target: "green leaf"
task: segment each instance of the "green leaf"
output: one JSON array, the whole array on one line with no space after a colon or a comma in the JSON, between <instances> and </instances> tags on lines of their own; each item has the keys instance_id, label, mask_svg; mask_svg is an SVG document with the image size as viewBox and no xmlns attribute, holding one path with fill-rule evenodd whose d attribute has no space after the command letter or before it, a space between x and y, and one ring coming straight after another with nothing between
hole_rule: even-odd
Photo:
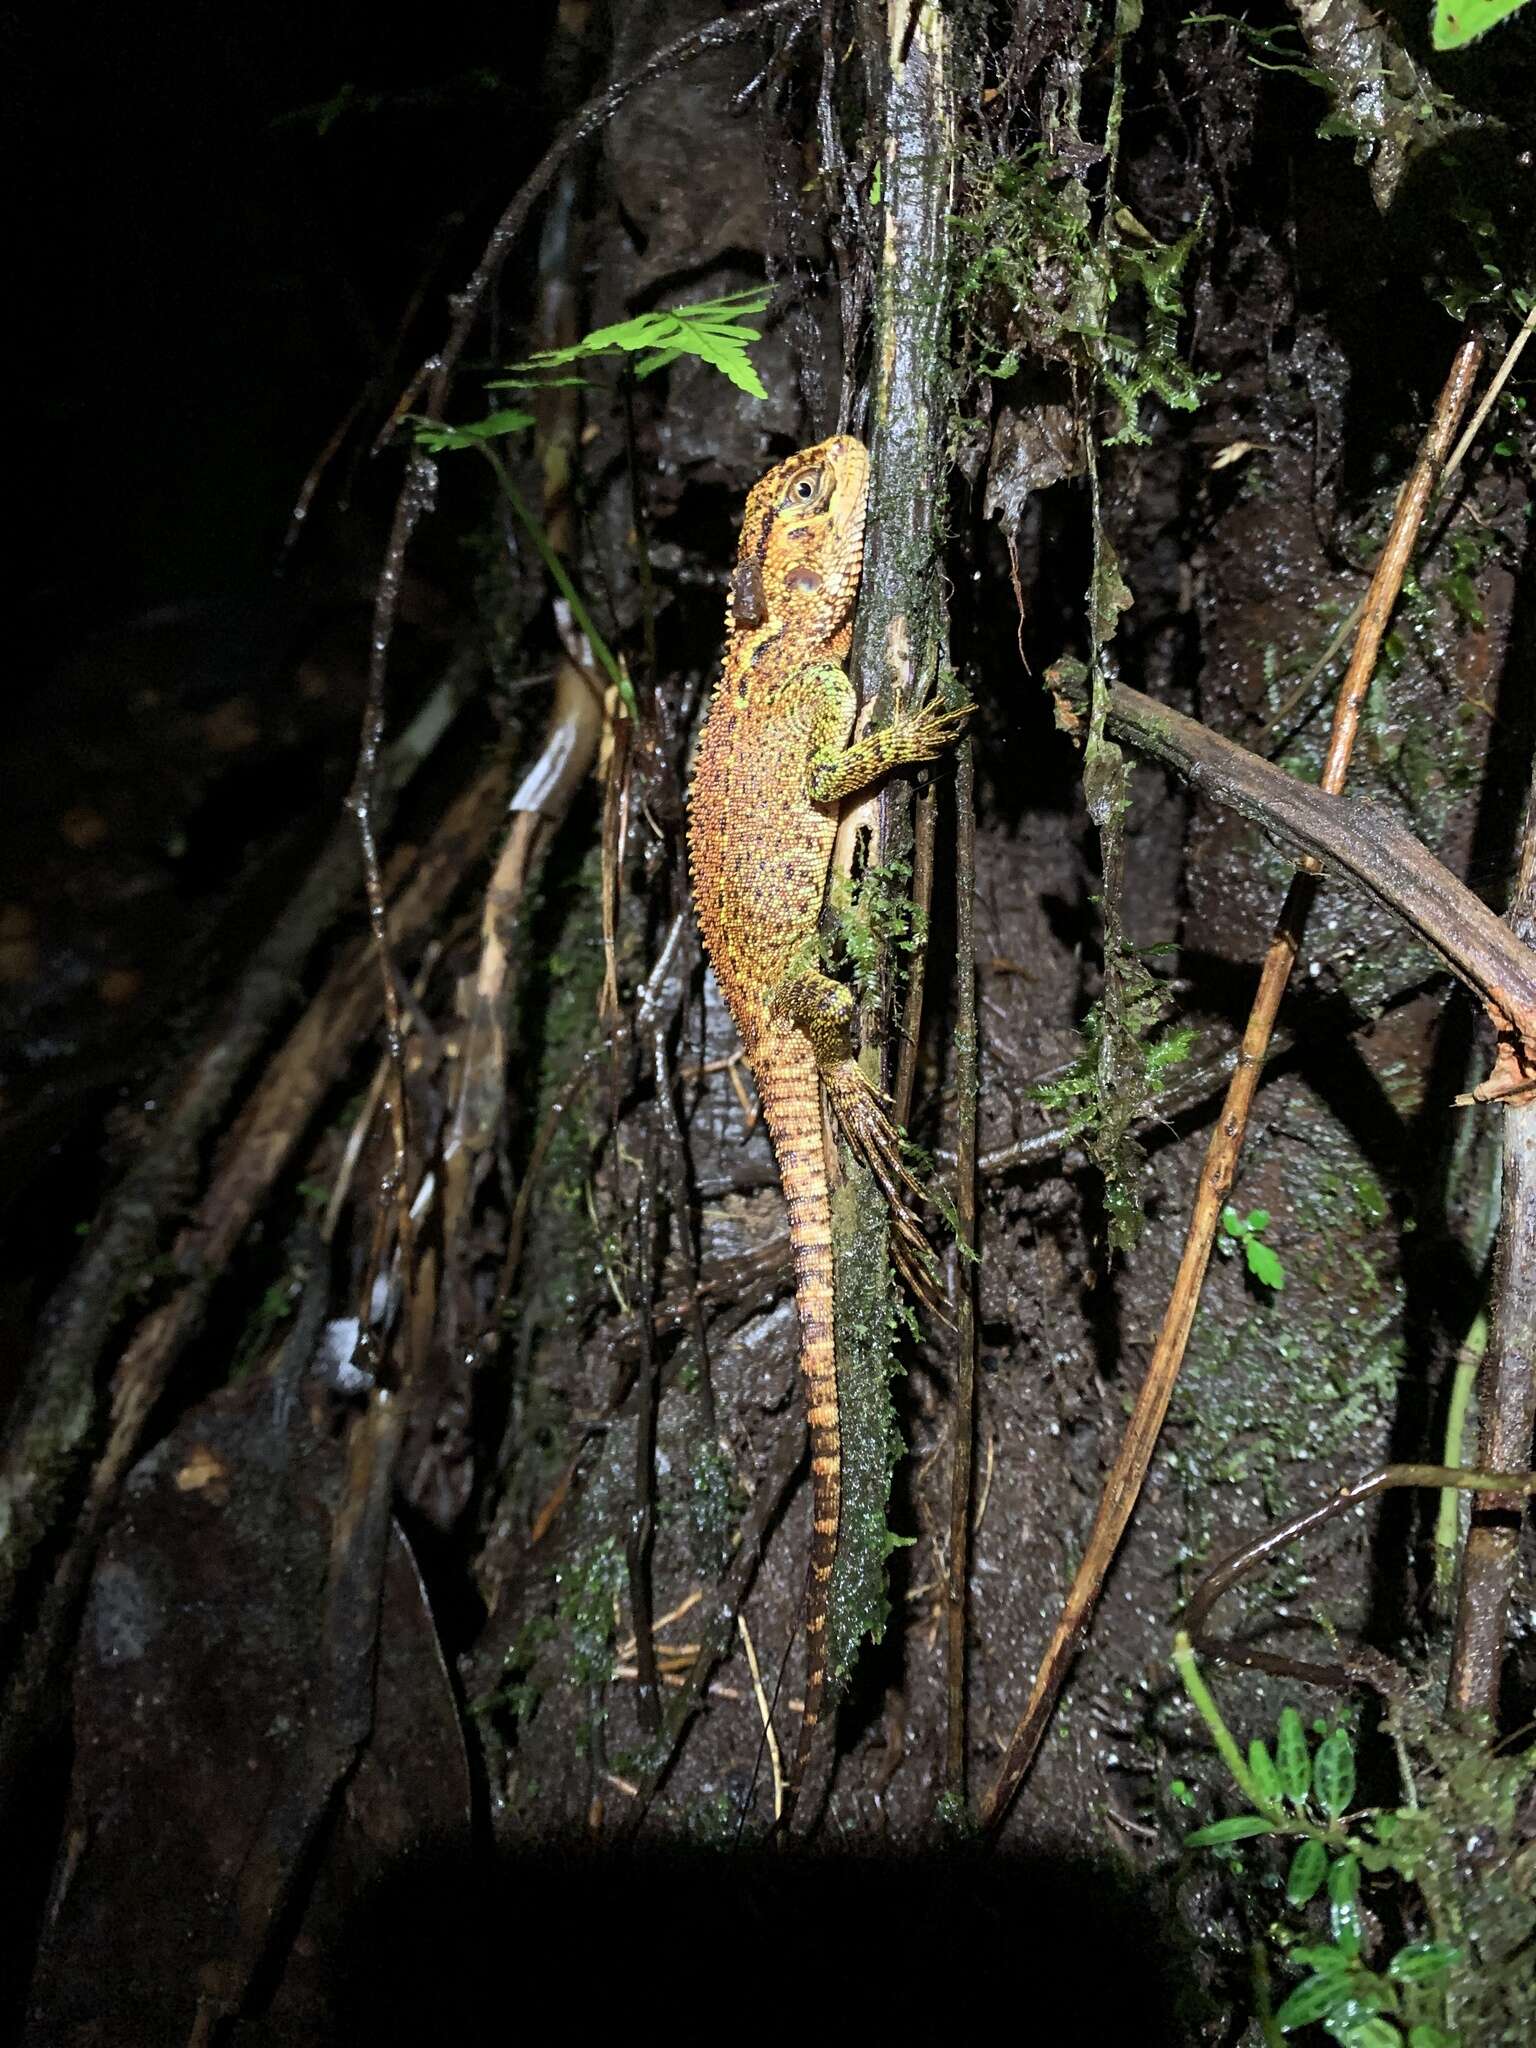
<instances>
[{"instance_id":1,"label":"green leaf","mask_svg":"<svg viewBox=\"0 0 1536 2048\"><path fill-rule=\"evenodd\" d=\"M1280 1779L1267 1745L1261 1739L1255 1739L1249 1744L1248 1757L1249 1772L1261 1799L1266 1805L1279 1806L1283 1795Z\"/></svg>"},{"instance_id":2,"label":"green leaf","mask_svg":"<svg viewBox=\"0 0 1536 2048\"><path fill-rule=\"evenodd\" d=\"M1378 2014L1362 2014L1337 2017L1328 2023L1328 2030L1342 2048L1402 2048L1402 2035L1396 2024L1390 2019Z\"/></svg>"},{"instance_id":3,"label":"green leaf","mask_svg":"<svg viewBox=\"0 0 1536 2048\"><path fill-rule=\"evenodd\" d=\"M508 377L491 380L484 387L489 390L545 390L561 388L587 388L592 380L580 375L573 374L568 376L543 375L537 378L521 377Z\"/></svg>"},{"instance_id":4,"label":"green leaf","mask_svg":"<svg viewBox=\"0 0 1536 2048\"><path fill-rule=\"evenodd\" d=\"M1228 1818L1208 1825L1192 1832L1185 1837L1185 1847L1213 1846L1278 1832L1278 1823L1264 1816L1255 1814L1245 1814Z\"/></svg>"},{"instance_id":5,"label":"green leaf","mask_svg":"<svg viewBox=\"0 0 1536 2048\"><path fill-rule=\"evenodd\" d=\"M1330 1901L1330 1923L1335 1942L1352 1955L1358 1955L1363 1944L1364 1926L1359 1900L1361 1876L1360 1866L1354 1855L1344 1855L1330 1865L1327 1876L1327 1888Z\"/></svg>"},{"instance_id":6,"label":"green leaf","mask_svg":"<svg viewBox=\"0 0 1536 2048\"><path fill-rule=\"evenodd\" d=\"M1524 5L1526 0L1436 0L1432 21L1432 43L1434 48L1441 51L1459 48L1476 39Z\"/></svg>"},{"instance_id":7,"label":"green leaf","mask_svg":"<svg viewBox=\"0 0 1536 2048\"><path fill-rule=\"evenodd\" d=\"M724 336L699 327L691 337L694 353L720 371L735 387L756 398L766 399L767 392L739 340L733 343ZM742 330L754 339L758 338L755 331Z\"/></svg>"},{"instance_id":8,"label":"green leaf","mask_svg":"<svg viewBox=\"0 0 1536 2048\"><path fill-rule=\"evenodd\" d=\"M1351 1999L1352 1972L1332 1969L1306 1979L1292 1991L1275 2014L1275 2024L1284 2032L1315 2022L1344 2007Z\"/></svg>"},{"instance_id":9,"label":"green leaf","mask_svg":"<svg viewBox=\"0 0 1536 2048\"><path fill-rule=\"evenodd\" d=\"M1227 1236L1233 1239L1241 1239L1245 1234L1245 1226L1234 1206L1228 1205L1222 1209L1220 1220L1222 1229Z\"/></svg>"},{"instance_id":10,"label":"green leaf","mask_svg":"<svg viewBox=\"0 0 1536 2048\"><path fill-rule=\"evenodd\" d=\"M1457 2037L1430 2023L1424 2022L1412 2026L1409 2033L1409 2048L1457 2048Z\"/></svg>"},{"instance_id":11,"label":"green leaf","mask_svg":"<svg viewBox=\"0 0 1536 2048\"><path fill-rule=\"evenodd\" d=\"M1277 1727L1276 1758L1281 1782L1287 1799L1296 1807L1305 1801L1311 1785L1311 1762L1306 1734L1299 1712L1291 1705L1282 1710Z\"/></svg>"},{"instance_id":12,"label":"green leaf","mask_svg":"<svg viewBox=\"0 0 1536 2048\"><path fill-rule=\"evenodd\" d=\"M1333 1945L1317 1944L1299 1945L1288 1952L1287 1960L1311 1971L1325 1974L1329 1972L1354 1968L1354 1960L1346 1952Z\"/></svg>"},{"instance_id":13,"label":"green leaf","mask_svg":"<svg viewBox=\"0 0 1536 2048\"><path fill-rule=\"evenodd\" d=\"M1334 1730L1318 1747L1313 1768L1313 1790L1318 1803L1331 1820L1337 1820L1347 1809L1355 1791L1356 1773L1352 1744L1348 1732L1341 1728Z\"/></svg>"},{"instance_id":14,"label":"green leaf","mask_svg":"<svg viewBox=\"0 0 1536 2048\"><path fill-rule=\"evenodd\" d=\"M1286 1895L1290 1903L1297 1906L1304 1905L1316 1895L1326 1876L1328 1859L1324 1844L1316 1838L1308 1838L1299 1845L1287 1874Z\"/></svg>"},{"instance_id":15,"label":"green leaf","mask_svg":"<svg viewBox=\"0 0 1536 2048\"><path fill-rule=\"evenodd\" d=\"M1261 1233L1268 1228L1270 1220L1270 1212L1262 1209L1251 1210L1246 1219L1246 1227L1250 1232Z\"/></svg>"},{"instance_id":16,"label":"green leaf","mask_svg":"<svg viewBox=\"0 0 1536 2048\"><path fill-rule=\"evenodd\" d=\"M649 311L593 331L568 347L543 351L510 368L514 371L533 371L536 383L573 362L614 354L627 354L637 358L635 376L645 378L689 354L709 364L749 396L766 398L766 391L746 352L749 345L761 338L760 330L744 323L741 316L765 311L771 295L766 289L757 288L711 300ZM521 388L530 380L515 375L499 380L494 388Z\"/></svg>"},{"instance_id":17,"label":"green leaf","mask_svg":"<svg viewBox=\"0 0 1536 2048\"><path fill-rule=\"evenodd\" d=\"M458 426L453 426L412 415L411 420L417 441L428 453L437 454L476 445L517 432L533 424L533 415L519 409L501 409L480 420Z\"/></svg>"},{"instance_id":18,"label":"green leaf","mask_svg":"<svg viewBox=\"0 0 1536 2048\"><path fill-rule=\"evenodd\" d=\"M1429 1940L1406 1945L1394 1955L1387 1966L1387 1975L1395 1980L1412 1983L1428 1982L1443 1973L1460 1960L1461 1950L1453 1944Z\"/></svg>"},{"instance_id":19,"label":"green leaf","mask_svg":"<svg viewBox=\"0 0 1536 2048\"><path fill-rule=\"evenodd\" d=\"M1277 1292L1284 1290L1285 1278L1283 1264L1275 1252L1255 1236L1249 1235L1244 1237L1244 1253L1248 1269L1261 1284Z\"/></svg>"}]
</instances>

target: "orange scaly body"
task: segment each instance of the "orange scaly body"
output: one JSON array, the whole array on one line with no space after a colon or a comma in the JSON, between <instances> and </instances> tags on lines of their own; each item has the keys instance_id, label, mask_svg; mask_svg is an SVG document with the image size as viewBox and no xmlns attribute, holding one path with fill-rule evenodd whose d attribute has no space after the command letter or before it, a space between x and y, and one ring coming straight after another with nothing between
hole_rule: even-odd
<instances>
[{"instance_id":1,"label":"orange scaly body","mask_svg":"<svg viewBox=\"0 0 1536 2048\"><path fill-rule=\"evenodd\" d=\"M789 1214L812 1460L813 1504L805 1712L788 1801L797 1793L825 1693L827 1592L836 1550L841 1494L830 1203L820 1104L823 1086L845 1135L875 1170L910 1237L915 1231L898 1198L905 1180L897 1134L851 1053L851 992L820 972L818 928L841 801L902 763L932 759L949 743L965 714L930 704L850 746L857 706L845 668L862 563L868 463L861 443L839 435L770 470L749 494L728 607L723 670L699 745L689 796L689 845L696 914L719 985L740 1032L778 1163Z\"/></svg>"}]
</instances>

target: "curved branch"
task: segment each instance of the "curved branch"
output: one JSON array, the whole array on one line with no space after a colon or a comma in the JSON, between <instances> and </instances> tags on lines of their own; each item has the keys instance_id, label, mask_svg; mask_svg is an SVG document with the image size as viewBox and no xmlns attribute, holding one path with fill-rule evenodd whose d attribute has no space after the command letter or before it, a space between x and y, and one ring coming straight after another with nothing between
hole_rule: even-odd
<instances>
[{"instance_id":1,"label":"curved branch","mask_svg":"<svg viewBox=\"0 0 1536 2048\"><path fill-rule=\"evenodd\" d=\"M1487 1006L1500 1032L1512 1038L1525 1080L1536 1078L1536 957L1476 895L1446 869L1394 815L1368 800L1328 794L1134 690L1118 685L1111 692L1107 722L1116 735L1174 769L1192 788L1253 821L1303 859L1314 860L1361 886L1420 936ZM1513 1093L1520 1082L1511 1074L1485 1083L1474 1093L1482 1100Z\"/></svg>"}]
</instances>

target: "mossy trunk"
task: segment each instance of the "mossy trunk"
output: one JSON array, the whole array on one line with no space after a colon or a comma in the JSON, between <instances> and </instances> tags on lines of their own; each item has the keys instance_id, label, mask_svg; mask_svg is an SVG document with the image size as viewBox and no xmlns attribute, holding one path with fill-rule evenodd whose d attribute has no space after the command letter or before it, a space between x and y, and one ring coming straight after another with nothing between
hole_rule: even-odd
<instances>
[{"instance_id":1,"label":"mossy trunk","mask_svg":"<svg viewBox=\"0 0 1536 2048\"><path fill-rule=\"evenodd\" d=\"M876 283L875 348L867 438L873 460L869 528L852 666L865 719L878 726L935 686L945 643L940 583L949 329L948 225L957 155L948 29L938 5L924 4L916 14L894 0L889 10L883 144L880 157L882 244ZM834 1210L839 1385L844 1471L842 1526L830 1608L832 1670L846 1675L863 1635L880 1636L886 1616L887 1505L900 1443L892 1401L897 1288L888 1251L886 1203L876 1181L843 1150L844 1187ZM910 860L913 846L912 791L901 782L857 809L848 834L868 832L862 856L866 869ZM874 1078L888 1085L894 966L888 952L879 969L880 994L863 1015L864 1058Z\"/></svg>"}]
</instances>

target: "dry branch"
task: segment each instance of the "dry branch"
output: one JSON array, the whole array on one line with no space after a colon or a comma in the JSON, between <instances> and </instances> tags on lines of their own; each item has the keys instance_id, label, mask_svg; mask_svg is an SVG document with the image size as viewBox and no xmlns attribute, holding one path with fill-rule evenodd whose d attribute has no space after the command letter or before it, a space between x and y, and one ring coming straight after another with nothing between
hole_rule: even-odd
<instances>
[{"instance_id":1,"label":"dry branch","mask_svg":"<svg viewBox=\"0 0 1536 2048\"><path fill-rule=\"evenodd\" d=\"M946 1657L947 1697L945 1791L953 1801L965 1800L967 1769L966 1657L969 1573L971 1551L977 1335L975 1253L977 1229L977 1179L978 1029L974 918L975 878L975 772L973 740L964 738L958 752L956 783L957 1014L954 1038L957 1121L955 1204L957 1225L956 1322L956 1365L951 1427L951 1477L948 1558Z\"/></svg>"},{"instance_id":2,"label":"dry branch","mask_svg":"<svg viewBox=\"0 0 1536 2048\"><path fill-rule=\"evenodd\" d=\"M1369 801L1338 796L1305 783L1198 724L1121 685L1110 694L1109 725L1118 736L1175 769L1195 790L1256 823L1305 861L1353 881L1418 934L1487 1008L1501 1034L1509 1039L1518 1064L1536 1078L1536 958L1471 890L1448 871L1394 815ZM1513 1070L1497 1074L1475 1091L1479 1099L1491 1099L1522 1085Z\"/></svg>"}]
</instances>

